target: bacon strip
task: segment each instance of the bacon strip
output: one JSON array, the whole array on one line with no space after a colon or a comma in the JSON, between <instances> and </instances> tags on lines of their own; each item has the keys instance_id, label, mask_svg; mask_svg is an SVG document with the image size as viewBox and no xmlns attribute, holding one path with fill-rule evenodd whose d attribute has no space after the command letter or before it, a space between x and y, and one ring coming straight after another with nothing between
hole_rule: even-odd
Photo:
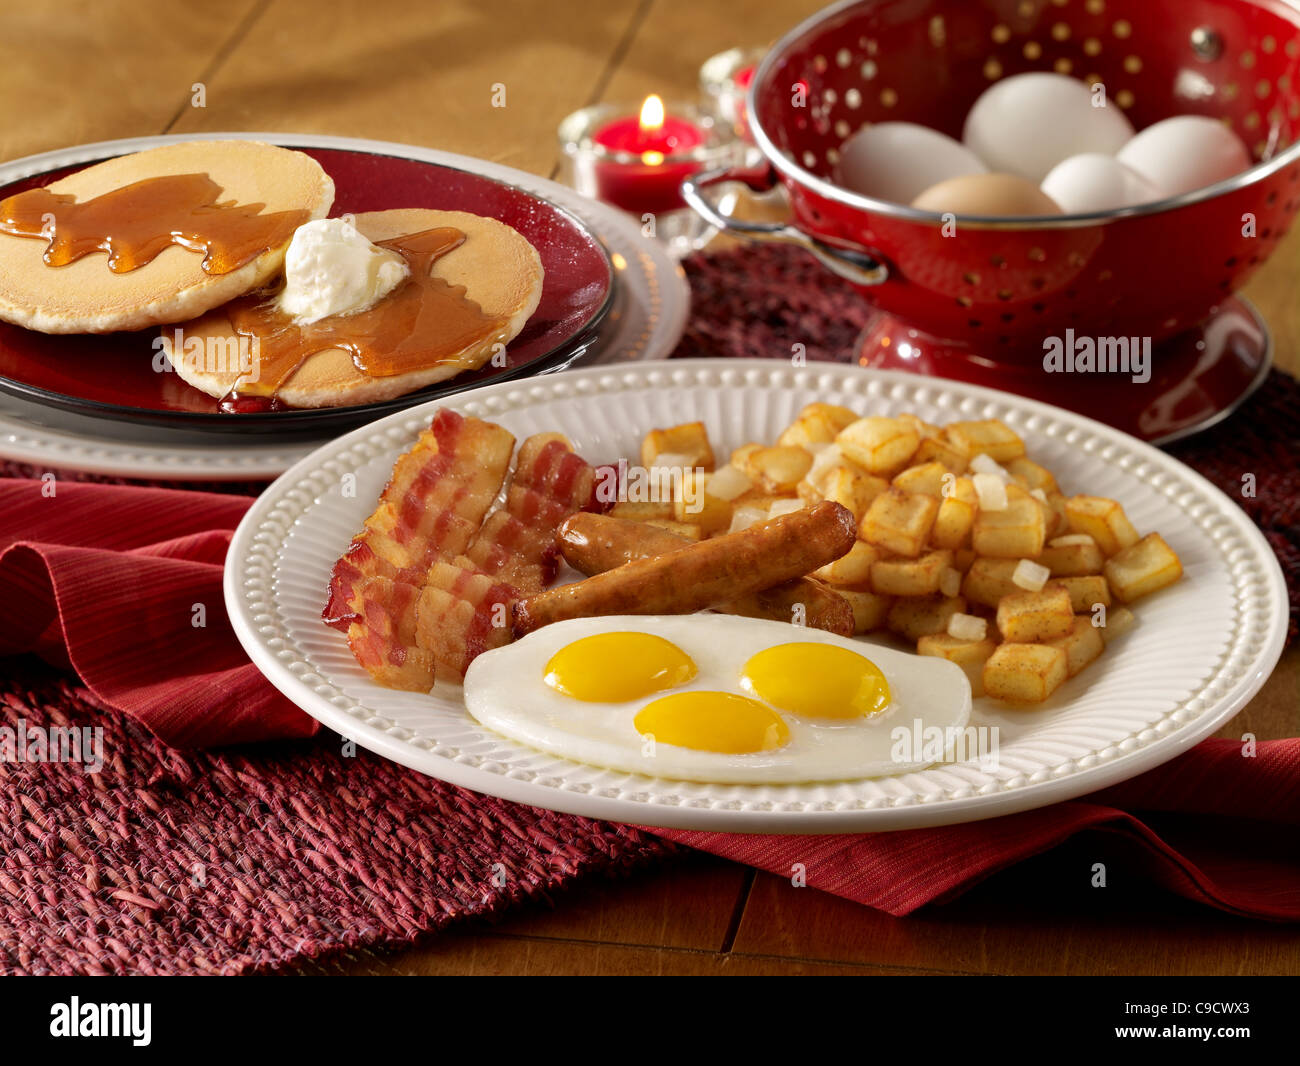
<instances>
[{"instance_id":1,"label":"bacon strip","mask_svg":"<svg viewBox=\"0 0 1300 1066\"><path fill-rule=\"evenodd\" d=\"M461 682L468 665L478 654L506 643L511 639L510 606L520 595L519 590L474 569L468 558L460 557L452 563L437 563L432 567L416 607L416 646L434 658L438 680Z\"/></svg>"},{"instance_id":2,"label":"bacon strip","mask_svg":"<svg viewBox=\"0 0 1300 1066\"><path fill-rule=\"evenodd\" d=\"M429 691L435 679L435 661L432 654L417 645L417 607L421 591L419 586L383 577L364 578L355 590L356 620L347 626L348 643L357 661L384 687L414 691Z\"/></svg>"},{"instance_id":3,"label":"bacon strip","mask_svg":"<svg viewBox=\"0 0 1300 1066\"><path fill-rule=\"evenodd\" d=\"M513 586L526 596L542 590L554 580L558 569L559 552L555 534L560 522L576 511L595 508L596 471L573 451L567 439L557 434L539 434L525 440L520 446L519 455L504 507L490 515L465 554L473 568Z\"/></svg>"},{"instance_id":4,"label":"bacon strip","mask_svg":"<svg viewBox=\"0 0 1300 1066\"><path fill-rule=\"evenodd\" d=\"M514 443L513 436L496 425L441 410L413 449L399 458L377 507L333 570L324 621L346 631L355 657L381 685L427 692L436 680L460 681L476 655L510 641L512 603L551 584L558 568L557 526L574 511L596 509L596 473L559 434L540 434L523 441L503 506L488 514L504 483Z\"/></svg>"},{"instance_id":5,"label":"bacon strip","mask_svg":"<svg viewBox=\"0 0 1300 1066\"><path fill-rule=\"evenodd\" d=\"M499 426L442 409L411 450L399 457L376 508L332 573L329 598L322 615L326 623L345 631L357 619L355 587L366 577L383 577L422 585L425 572L437 559L454 557L465 552L506 479L515 438Z\"/></svg>"}]
</instances>

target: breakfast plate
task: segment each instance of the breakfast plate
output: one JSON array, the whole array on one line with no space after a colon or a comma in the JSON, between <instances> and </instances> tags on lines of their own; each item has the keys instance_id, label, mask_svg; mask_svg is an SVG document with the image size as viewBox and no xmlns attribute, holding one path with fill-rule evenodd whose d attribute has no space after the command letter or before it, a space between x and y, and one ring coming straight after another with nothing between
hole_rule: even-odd
<instances>
[{"instance_id":1,"label":"breakfast plate","mask_svg":"<svg viewBox=\"0 0 1300 1066\"><path fill-rule=\"evenodd\" d=\"M578 362L620 362L665 357L680 337L689 308L689 294L682 271L658 243L644 237L634 219L556 183L503 166L445 152L385 142L312 135L242 133L204 135L205 140L257 138L343 160L361 190L378 175L403 190L452 177L481 192L518 199L522 192L556 204L555 215L582 248L580 230L595 234L584 258L591 265L612 264L613 284L602 297L598 286L578 294L593 319L586 328L574 329L582 308L567 307L569 340L544 349L530 327L510 347L532 344L534 363L515 372L547 372ZM310 451L329 427L273 421L260 428L275 436L224 432L218 445L205 444L207 432L221 430L230 417L185 408L215 402L164 374L144 373L156 412L121 404L123 385L101 374L96 397L82 396L90 379L56 366L64 381L19 382L31 369L31 360L0 395L0 455L36 465L62 466L116 476L175 477L197 480L243 479L274 476ZM190 137L168 136L104 142L34 156L0 166L0 185L6 186L115 155L194 139ZM253 423L283 415L334 418L294 411L251 417ZM465 374L449 384L457 390L474 385ZM175 402L177 394L193 393L188 404ZM342 417L356 419L356 410L342 409ZM145 424L141 419L160 419L164 425Z\"/></svg>"},{"instance_id":2,"label":"breakfast plate","mask_svg":"<svg viewBox=\"0 0 1300 1066\"><path fill-rule=\"evenodd\" d=\"M914 413L926 420L1001 419L1024 439L1031 455L1055 471L1066 490L1102 494L1120 500L1139 529L1158 529L1183 559L1184 579L1143 602L1138 625L1084 676L1069 680L1045 703L1023 710L977 698L970 724L998 732L998 759L942 764L893 776L800 785L705 784L602 769L507 740L474 722L455 689L431 695L380 688L357 664L343 636L320 621L331 569L372 507L396 460L428 424L438 404L403 411L325 445L287 471L253 505L232 540L225 571L225 598L234 629L253 661L288 698L329 727L384 756L457 785L524 803L628 823L706 830L757 832L859 832L950 824L1039 807L1117 783L1178 755L1229 720L1263 684L1281 654L1287 617L1284 581L1271 549L1246 515L1206 480L1168 456L1100 423L1043 404L964 384L843 366L792 367L771 361L691 361L590 368L477 390L446 400L446 407L498 423L518 436L559 431L592 463L636 454L644 431L699 418L723 448L775 437L809 401L842 404L862 414Z\"/></svg>"}]
</instances>

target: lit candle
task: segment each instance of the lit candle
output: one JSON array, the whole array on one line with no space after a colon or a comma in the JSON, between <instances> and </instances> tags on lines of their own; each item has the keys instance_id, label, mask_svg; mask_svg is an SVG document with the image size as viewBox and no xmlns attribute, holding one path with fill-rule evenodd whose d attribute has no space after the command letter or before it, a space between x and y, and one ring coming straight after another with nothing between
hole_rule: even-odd
<instances>
[{"instance_id":1,"label":"lit candle","mask_svg":"<svg viewBox=\"0 0 1300 1066\"><path fill-rule=\"evenodd\" d=\"M653 94L637 108L614 103L589 106L567 116L557 129L565 180L580 192L637 216L644 234L664 242L672 255L682 256L703 246L713 232L681 199L680 184L699 172L735 163L740 146L729 123L719 122L715 113L694 103L666 101Z\"/></svg>"},{"instance_id":2,"label":"lit candle","mask_svg":"<svg viewBox=\"0 0 1300 1066\"><path fill-rule=\"evenodd\" d=\"M699 171L702 165L692 154L706 142L706 132L700 126L685 118L668 114L660 97L651 94L645 101L638 115L616 118L596 130L591 138L611 155L597 162L595 169L596 196L634 214L655 213L674 210L684 207L679 190L682 180Z\"/></svg>"}]
</instances>

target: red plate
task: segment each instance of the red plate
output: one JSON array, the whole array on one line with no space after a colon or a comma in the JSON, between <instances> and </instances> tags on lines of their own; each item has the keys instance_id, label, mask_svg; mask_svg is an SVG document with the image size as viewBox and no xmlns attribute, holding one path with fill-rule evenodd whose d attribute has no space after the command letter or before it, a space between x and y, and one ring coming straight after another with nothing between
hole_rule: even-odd
<instances>
[{"instance_id":1,"label":"red plate","mask_svg":"<svg viewBox=\"0 0 1300 1066\"><path fill-rule=\"evenodd\" d=\"M546 274L539 306L518 336L508 345L505 367L488 366L395 400L349 407L232 414L219 411L219 401L185 384L174 372L155 371L153 341L159 330L103 335L45 335L0 322L0 390L34 401L90 415L189 429L214 429L240 432L314 430L357 424L387 412L491 382L566 365L589 347L613 297L613 271L604 247L579 219L552 203L520 189L474 173L432 163L355 150L301 148L330 174L337 188L331 215L405 208L461 210L495 218L513 227L537 248ZM48 184L91 163L53 170L0 187L0 198L30 187Z\"/></svg>"}]
</instances>

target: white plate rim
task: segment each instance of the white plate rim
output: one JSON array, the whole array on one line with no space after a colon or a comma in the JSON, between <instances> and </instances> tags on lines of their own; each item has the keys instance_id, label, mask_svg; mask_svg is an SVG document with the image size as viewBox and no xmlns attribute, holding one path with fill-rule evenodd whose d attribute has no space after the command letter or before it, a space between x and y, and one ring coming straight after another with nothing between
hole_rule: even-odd
<instances>
[{"instance_id":1,"label":"white plate rim","mask_svg":"<svg viewBox=\"0 0 1300 1066\"><path fill-rule=\"evenodd\" d=\"M556 182L500 164L455 153L396 142L342 136L261 131L223 131L124 138L90 143L27 156L0 164L0 186L56 168L165 145L197 140L259 140L284 146L368 152L471 171L549 199L580 217L627 265L618 271L621 289L634 293L645 306L648 324L637 336L607 341L612 324L607 320L592 353L579 357L578 366L665 358L683 335L690 310L690 289L681 267L660 244L642 236L637 220ZM23 417L24 402L6 396L0 397L0 456L14 461L110 476L201 481L258 480L277 476L315 449L323 438L296 445L215 437L211 444L191 443L165 437L152 440L144 427L140 439L129 438L120 424L101 435L92 433L93 419L78 418L61 427Z\"/></svg>"},{"instance_id":2,"label":"white plate rim","mask_svg":"<svg viewBox=\"0 0 1300 1066\"><path fill-rule=\"evenodd\" d=\"M504 382L399 412L325 445L287 471L260 496L234 533L224 569L224 595L233 629L254 663L289 700L336 732L385 757L455 785L513 801L599 819L666 828L757 833L869 832L945 825L1001 816L1073 798L1124 781L1177 756L1222 726L1258 692L1281 656L1286 632L1286 588L1281 568L1263 535L1240 508L1200 474L1157 449L1098 422L1049 405L978 386L897 372L821 363L798 369L771 360L691 359L580 369L521 383ZM481 770L408 743L404 729L330 686L303 657L284 660L290 638L261 604L270 598L278 562L275 547L302 508L315 499L305 480L338 453L369 436L378 438L404 420L426 418L440 405L488 417L548 399L695 384L834 389L818 380L862 381L865 396L902 396L928 389L1042 419L1071 435L1128 453L1134 466L1152 465L1214 504L1211 512L1231 529L1215 539L1233 539L1259 569L1263 588L1254 602L1279 606L1250 648L1243 652L1244 630L1224 652L1225 663L1203 683L1201 693L1183 703L1202 703L1195 713L1179 708L1161 720L1152 737L1111 758L1062 772L1036 774L1022 783L987 794L924 802L913 800L858 810L802 811L690 807L597 796ZM1237 586L1238 614L1247 614Z\"/></svg>"}]
</instances>

